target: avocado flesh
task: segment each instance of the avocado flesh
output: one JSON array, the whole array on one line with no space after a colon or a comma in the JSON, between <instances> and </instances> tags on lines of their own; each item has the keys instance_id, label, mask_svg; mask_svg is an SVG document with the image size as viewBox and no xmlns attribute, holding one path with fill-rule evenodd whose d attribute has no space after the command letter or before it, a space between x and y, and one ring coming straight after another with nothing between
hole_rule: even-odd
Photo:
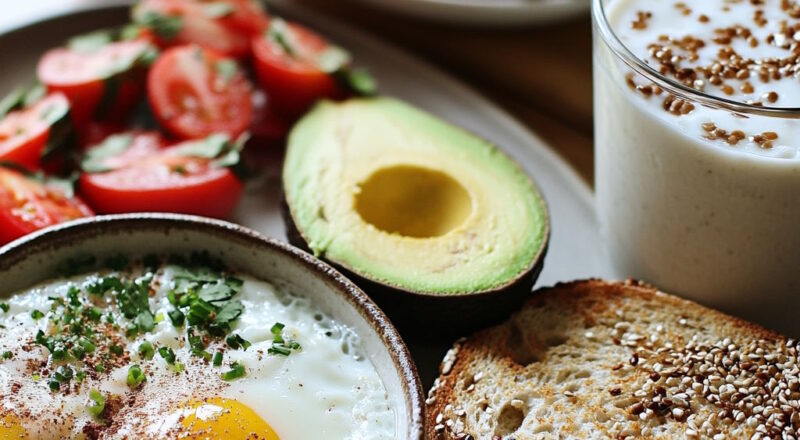
<instances>
[{"instance_id":1,"label":"avocado flesh","mask_svg":"<svg viewBox=\"0 0 800 440\"><path fill-rule=\"evenodd\" d=\"M407 291L430 294L478 293L506 286L531 269L547 244L548 224L545 204L531 181L514 162L487 142L410 105L390 98L351 99L343 103L321 102L294 127L290 135L283 173L283 184L290 215L302 237L313 253L364 278Z\"/></svg>"}]
</instances>

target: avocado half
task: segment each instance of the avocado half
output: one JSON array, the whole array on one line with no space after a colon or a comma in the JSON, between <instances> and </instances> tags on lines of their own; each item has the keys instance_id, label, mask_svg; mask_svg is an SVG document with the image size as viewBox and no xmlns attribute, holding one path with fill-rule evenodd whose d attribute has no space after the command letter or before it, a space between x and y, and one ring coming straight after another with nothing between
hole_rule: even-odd
<instances>
[{"instance_id":1,"label":"avocado half","mask_svg":"<svg viewBox=\"0 0 800 440\"><path fill-rule=\"evenodd\" d=\"M295 125L290 134L283 171L284 216L290 241L337 267L363 288L400 327L430 329L431 325L457 332L502 320L528 296L541 270L549 237L549 222L546 204L531 179L507 156L485 140L397 99L369 98L340 102L321 101Z\"/></svg>"}]
</instances>

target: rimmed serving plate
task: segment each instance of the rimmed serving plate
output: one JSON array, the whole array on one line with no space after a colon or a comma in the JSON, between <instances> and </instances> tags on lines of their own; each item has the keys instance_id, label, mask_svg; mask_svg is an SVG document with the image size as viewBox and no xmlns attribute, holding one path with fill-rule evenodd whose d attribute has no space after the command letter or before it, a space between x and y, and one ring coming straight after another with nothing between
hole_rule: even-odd
<instances>
[{"instance_id":1,"label":"rimmed serving plate","mask_svg":"<svg viewBox=\"0 0 800 440\"><path fill-rule=\"evenodd\" d=\"M319 30L352 52L359 64L369 68L379 81L382 92L408 101L465 128L494 143L516 160L537 183L549 206L551 223L550 249L537 285L551 285L559 281L590 277L613 277L602 247L596 222L591 190L571 168L536 136L509 115L459 81L372 36L335 22L295 3L285 3L271 11L305 23ZM0 19L0 52L5 60L15 60L5 64L0 74L0 94L11 90L15 85L31 82L37 59L44 50L62 43L70 35L119 24L127 20L130 1L110 0L101 3L97 0L69 0L57 7L39 10L40 15L19 20ZM265 168L263 177L247 189L245 197L232 220L274 238L286 241L285 230L280 214L280 164L276 162ZM425 386L430 385L437 374L438 364L451 341L431 339L407 340Z\"/></svg>"}]
</instances>

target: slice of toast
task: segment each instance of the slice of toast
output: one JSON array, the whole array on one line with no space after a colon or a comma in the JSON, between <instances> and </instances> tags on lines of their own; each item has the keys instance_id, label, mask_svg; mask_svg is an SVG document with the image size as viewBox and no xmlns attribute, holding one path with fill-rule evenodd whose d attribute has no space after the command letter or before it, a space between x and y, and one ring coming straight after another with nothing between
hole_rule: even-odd
<instances>
[{"instance_id":1,"label":"slice of toast","mask_svg":"<svg viewBox=\"0 0 800 440\"><path fill-rule=\"evenodd\" d=\"M795 341L758 326L633 282L619 283L591 280L559 285L538 291L526 305L506 322L457 342L444 359L426 405L426 439L497 439L628 438L733 439L798 438L800 431L800 362Z\"/></svg>"}]
</instances>

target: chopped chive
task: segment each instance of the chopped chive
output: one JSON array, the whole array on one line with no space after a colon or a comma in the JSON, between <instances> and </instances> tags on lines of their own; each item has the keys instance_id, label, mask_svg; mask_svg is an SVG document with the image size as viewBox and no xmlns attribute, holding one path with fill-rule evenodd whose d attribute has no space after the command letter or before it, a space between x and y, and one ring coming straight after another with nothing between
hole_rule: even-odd
<instances>
[{"instance_id":1,"label":"chopped chive","mask_svg":"<svg viewBox=\"0 0 800 440\"><path fill-rule=\"evenodd\" d=\"M174 327L181 327L184 325L185 317L184 313L177 309L174 310L167 313L169 317Z\"/></svg>"},{"instance_id":2,"label":"chopped chive","mask_svg":"<svg viewBox=\"0 0 800 440\"><path fill-rule=\"evenodd\" d=\"M220 351L218 351L214 356L213 361L213 365L217 367L220 366L221 366L223 358L223 353Z\"/></svg>"},{"instance_id":3,"label":"chopped chive","mask_svg":"<svg viewBox=\"0 0 800 440\"><path fill-rule=\"evenodd\" d=\"M2 357L5 359L11 359L13 355L11 351L5 351L2 353Z\"/></svg>"},{"instance_id":4,"label":"chopped chive","mask_svg":"<svg viewBox=\"0 0 800 440\"><path fill-rule=\"evenodd\" d=\"M124 353L124 350L122 346L118 345L112 345L108 348L110 352L115 355L120 356Z\"/></svg>"},{"instance_id":5,"label":"chopped chive","mask_svg":"<svg viewBox=\"0 0 800 440\"><path fill-rule=\"evenodd\" d=\"M10 306L6 303L0 303L0 310L1 308L3 312L8 312L10 308Z\"/></svg>"},{"instance_id":6,"label":"chopped chive","mask_svg":"<svg viewBox=\"0 0 800 440\"><path fill-rule=\"evenodd\" d=\"M84 371L78 371L76 374L76 379L78 382L82 382L85 378L86 376L86 372Z\"/></svg>"},{"instance_id":7,"label":"chopped chive","mask_svg":"<svg viewBox=\"0 0 800 440\"><path fill-rule=\"evenodd\" d=\"M105 370L105 368L103 364L101 362L100 364L96 364L94 368L96 372L104 372Z\"/></svg>"},{"instance_id":8,"label":"chopped chive","mask_svg":"<svg viewBox=\"0 0 800 440\"><path fill-rule=\"evenodd\" d=\"M235 362L231 364L231 369L221 374L221 378L226 381L228 381L243 377L245 376L245 371L244 366L238 363L239 362Z\"/></svg>"},{"instance_id":9,"label":"chopped chive","mask_svg":"<svg viewBox=\"0 0 800 440\"><path fill-rule=\"evenodd\" d=\"M96 389L91 389L89 395L89 402L87 405L87 411L95 417L99 417L102 413L105 407L106 398Z\"/></svg>"},{"instance_id":10,"label":"chopped chive","mask_svg":"<svg viewBox=\"0 0 800 440\"><path fill-rule=\"evenodd\" d=\"M151 343L147 341L143 341L139 346L137 351L140 357L144 359L149 360L153 358L154 354L154 349Z\"/></svg>"},{"instance_id":11,"label":"chopped chive","mask_svg":"<svg viewBox=\"0 0 800 440\"><path fill-rule=\"evenodd\" d=\"M139 365L133 365L129 368L126 381L127 385L132 388L136 388L142 384L146 379L145 375Z\"/></svg>"},{"instance_id":12,"label":"chopped chive","mask_svg":"<svg viewBox=\"0 0 800 440\"><path fill-rule=\"evenodd\" d=\"M163 358L164 358L167 363L167 364L171 365L175 364L176 357L174 352L171 348L165 347L160 347L158 350L159 355Z\"/></svg>"},{"instance_id":13,"label":"chopped chive","mask_svg":"<svg viewBox=\"0 0 800 440\"><path fill-rule=\"evenodd\" d=\"M40 318L44 317L44 313L38 310L35 309L31 311L31 317L35 320L42 319Z\"/></svg>"},{"instance_id":14,"label":"chopped chive","mask_svg":"<svg viewBox=\"0 0 800 440\"><path fill-rule=\"evenodd\" d=\"M238 334L232 334L226 338L226 342L228 346L229 346L233 349L237 349L241 348L246 351L251 345L251 343L243 338Z\"/></svg>"},{"instance_id":15,"label":"chopped chive","mask_svg":"<svg viewBox=\"0 0 800 440\"><path fill-rule=\"evenodd\" d=\"M49 388L53 391L57 391L60 390L61 383L57 380L54 378L52 379L50 379L48 383Z\"/></svg>"}]
</instances>

